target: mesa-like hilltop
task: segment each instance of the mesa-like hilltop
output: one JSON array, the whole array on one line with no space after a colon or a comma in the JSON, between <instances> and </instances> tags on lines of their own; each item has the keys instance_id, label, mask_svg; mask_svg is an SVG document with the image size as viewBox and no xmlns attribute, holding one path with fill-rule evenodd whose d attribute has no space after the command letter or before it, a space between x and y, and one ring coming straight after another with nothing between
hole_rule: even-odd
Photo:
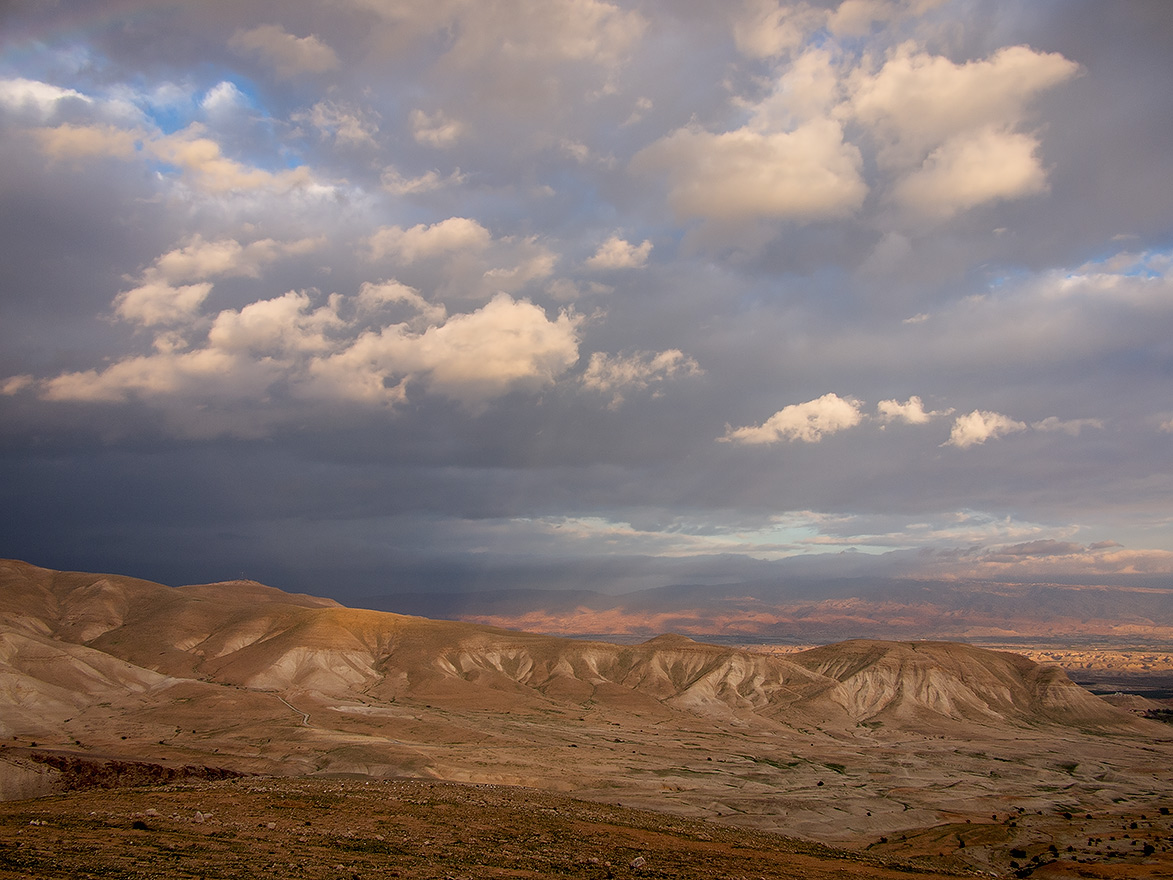
<instances>
[{"instance_id":1,"label":"mesa-like hilltop","mask_svg":"<svg viewBox=\"0 0 1173 880\"><path fill-rule=\"evenodd\" d=\"M583 641L343 607L330 600L291 594L248 581L174 588L119 576L56 572L11 560L0 562L0 732L8 759L0 794L19 797L51 783L53 772L29 757L37 752L286 775L346 773L521 785L681 814L711 817L837 843L912 846L927 829L980 820L1004 830L1010 820L1028 814L1104 814L1169 806L1173 744L1167 727L1127 715L1069 681L1062 671L1012 654L945 642L850 641L784 656L751 653L666 635L634 646ZM981 851L971 845L966 858L981 864Z\"/></svg>"}]
</instances>

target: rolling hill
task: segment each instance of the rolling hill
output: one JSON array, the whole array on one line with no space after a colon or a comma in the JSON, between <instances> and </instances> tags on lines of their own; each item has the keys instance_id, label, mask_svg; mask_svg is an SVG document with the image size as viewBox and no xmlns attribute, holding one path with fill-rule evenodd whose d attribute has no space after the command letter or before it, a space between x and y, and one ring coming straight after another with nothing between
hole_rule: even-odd
<instances>
[{"instance_id":1,"label":"rolling hill","mask_svg":"<svg viewBox=\"0 0 1173 880\"><path fill-rule=\"evenodd\" d=\"M797 834L830 842L861 844L954 820L1010 816L1028 807L1066 813L1149 808L1155 814L1173 789L1173 737L1167 727L1133 717L1070 682L1061 670L1012 654L957 643L853 640L788 655L753 653L666 634L632 646L586 641L359 609L246 581L173 588L125 577L50 571L14 560L0 563L0 735L5 743L0 794L27 794L54 784L44 754L289 775L356 774L519 785Z\"/></svg>"}]
</instances>

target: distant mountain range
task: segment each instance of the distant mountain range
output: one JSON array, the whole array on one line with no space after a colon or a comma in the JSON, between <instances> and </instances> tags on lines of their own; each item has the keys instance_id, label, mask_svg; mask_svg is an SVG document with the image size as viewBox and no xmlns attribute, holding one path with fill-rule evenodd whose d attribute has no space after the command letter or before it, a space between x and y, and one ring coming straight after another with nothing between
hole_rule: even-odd
<instances>
[{"instance_id":1,"label":"distant mountain range","mask_svg":"<svg viewBox=\"0 0 1173 880\"><path fill-rule=\"evenodd\" d=\"M710 638L795 641L809 644L853 638L1017 639L1110 638L1165 641L1173 640L1173 585L1108 585L1065 583L1003 583L988 581L936 581L856 578L829 580L760 581L718 585L676 585L613 596L597 592L526 589L463 593L391 593L365 597L354 603L363 607L441 619L459 620L554 634L647 637L668 631Z\"/></svg>"}]
</instances>

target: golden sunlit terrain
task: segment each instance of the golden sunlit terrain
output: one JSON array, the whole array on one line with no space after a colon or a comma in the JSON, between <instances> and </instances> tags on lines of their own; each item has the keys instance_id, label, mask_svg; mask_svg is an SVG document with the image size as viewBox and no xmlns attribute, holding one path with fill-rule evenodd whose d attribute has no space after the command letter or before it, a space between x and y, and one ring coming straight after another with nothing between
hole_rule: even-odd
<instances>
[{"instance_id":1,"label":"golden sunlit terrain","mask_svg":"<svg viewBox=\"0 0 1173 880\"><path fill-rule=\"evenodd\" d=\"M1 855L17 871L26 840L44 850L47 828L123 828L150 803L160 816L188 818L201 804L239 824L257 786L250 774L288 778L410 779L514 787L506 809L524 812L525 790L794 837L894 860L926 860L934 869L1024 872L1062 863L1079 876L1157 876L1173 867L1169 846L1173 800L1173 729L1112 705L1071 682L1060 668L1016 654L957 643L856 640L784 654L754 652L665 635L634 646L575 640L356 609L247 582L173 588L123 577L50 571L14 561L0 563L0 737L0 792L6 800L127 782L163 784L154 796L111 793L105 818L86 819L77 796L7 806ZM172 818L145 822L180 847L187 826ZM573 835L572 822L536 834Z\"/></svg>"}]
</instances>

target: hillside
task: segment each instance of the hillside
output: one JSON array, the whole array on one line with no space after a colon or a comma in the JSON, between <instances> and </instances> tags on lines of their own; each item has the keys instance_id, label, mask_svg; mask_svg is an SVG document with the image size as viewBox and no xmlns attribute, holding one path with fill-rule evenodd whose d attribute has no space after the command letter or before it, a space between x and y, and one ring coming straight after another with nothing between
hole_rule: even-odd
<instances>
[{"instance_id":1,"label":"hillside","mask_svg":"<svg viewBox=\"0 0 1173 880\"><path fill-rule=\"evenodd\" d=\"M852 641L784 656L749 653L669 635L626 647L357 609L244 581L174 588L116 576L53 572L9 560L0 564L0 728L8 766L0 791L22 796L52 783L53 773L32 757L47 750L97 760L121 759L291 775L353 773L527 786L858 846L967 818L1006 822L1016 811L1156 813L1172 789L1173 737L1168 727L1137 719L1071 683L1060 670L1013 655L955 643ZM993 847L967 851L969 861L996 863Z\"/></svg>"}]
</instances>

